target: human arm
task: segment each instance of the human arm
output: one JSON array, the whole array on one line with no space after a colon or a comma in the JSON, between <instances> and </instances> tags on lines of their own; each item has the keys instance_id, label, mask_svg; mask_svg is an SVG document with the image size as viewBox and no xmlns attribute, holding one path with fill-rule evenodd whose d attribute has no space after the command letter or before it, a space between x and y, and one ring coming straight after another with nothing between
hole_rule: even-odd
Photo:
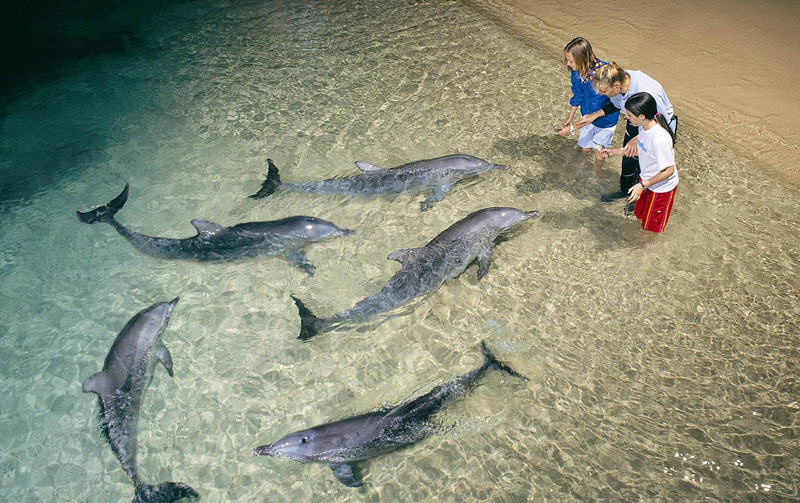
<instances>
[{"instance_id":1,"label":"human arm","mask_svg":"<svg viewBox=\"0 0 800 503\"><path fill-rule=\"evenodd\" d=\"M642 181L629 188L628 193L629 194L628 202L633 202L639 199L646 188L649 188L658 183L665 180L674 174L675 170L674 164L660 171L655 175L646 181Z\"/></svg>"},{"instance_id":2,"label":"human arm","mask_svg":"<svg viewBox=\"0 0 800 503\"><path fill-rule=\"evenodd\" d=\"M602 115L610 115L615 112L622 110L610 101L605 105L604 105L602 109L604 114Z\"/></svg>"},{"instance_id":3,"label":"human arm","mask_svg":"<svg viewBox=\"0 0 800 503\"><path fill-rule=\"evenodd\" d=\"M599 118L605 116L605 113L603 109L597 111L583 116L580 121L576 122L574 125L576 129L578 129L589 124L590 124Z\"/></svg>"},{"instance_id":4,"label":"human arm","mask_svg":"<svg viewBox=\"0 0 800 503\"><path fill-rule=\"evenodd\" d=\"M622 149L622 154L626 157L634 157L638 156L638 134L630 139L626 145Z\"/></svg>"},{"instance_id":5,"label":"human arm","mask_svg":"<svg viewBox=\"0 0 800 503\"><path fill-rule=\"evenodd\" d=\"M619 148L614 149L610 148L604 148L600 150L600 152L601 156L605 159L612 155L622 155L623 149Z\"/></svg>"},{"instance_id":6,"label":"human arm","mask_svg":"<svg viewBox=\"0 0 800 503\"><path fill-rule=\"evenodd\" d=\"M567 136L574 133L574 127L570 128L571 123L577 111L578 106L572 106L570 112L568 116L562 124L560 131L556 133L562 136Z\"/></svg>"}]
</instances>

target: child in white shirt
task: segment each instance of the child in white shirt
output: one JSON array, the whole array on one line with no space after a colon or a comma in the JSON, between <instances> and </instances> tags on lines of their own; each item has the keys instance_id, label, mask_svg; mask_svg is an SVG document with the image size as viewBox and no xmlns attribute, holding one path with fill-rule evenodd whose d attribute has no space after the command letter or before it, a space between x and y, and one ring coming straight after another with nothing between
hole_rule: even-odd
<instances>
[{"instance_id":1,"label":"child in white shirt","mask_svg":"<svg viewBox=\"0 0 800 503\"><path fill-rule=\"evenodd\" d=\"M670 215L679 179L675 165L674 148L675 137L664 116L658 112L656 100L647 92L641 92L628 97L624 105L629 122L639 129L637 144L639 162L641 173L639 183L632 186L628 191L629 196L628 201L636 203L634 213L641 221L644 229L658 233L663 232ZM603 156L622 154L622 149L602 149Z\"/></svg>"}]
</instances>

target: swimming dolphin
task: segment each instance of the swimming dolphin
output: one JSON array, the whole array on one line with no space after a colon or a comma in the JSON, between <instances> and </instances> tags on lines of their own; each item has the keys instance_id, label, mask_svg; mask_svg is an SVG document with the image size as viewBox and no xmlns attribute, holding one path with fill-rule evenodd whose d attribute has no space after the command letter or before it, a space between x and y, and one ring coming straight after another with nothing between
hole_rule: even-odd
<instances>
[{"instance_id":1,"label":"swimming dolphin","mask_svg":"<svg viewBox=\"0 0 800 503\"><path fill-rule=\"evenodd\" d=\"M99 418L101 430L126 473L130 476L135 485L134 503L166 503L189 497L198 497L197 491L184 483L166 482L155 485L142 484L138 476L135 465L136 449L136 425L138 412L144 392L150 382L156 361L160 361L173 377L173 365L170 353L162 341L161 337L179 297L169 302L157 303L137 313L125 326L116 338L105 360L103 370L90 377L83 385L82 391L97 393L100 410Z\"/></svg>"},{"instance_id":2,"label":"swimming dolphin","mask_svg":"<svg viewBox=\"0 0 800 503\"><path fill-rule=\"evenodd\" d=\"M486 171L498 169L508 169L503 165L493 164L473 156L464 154L454 154L433 159L420 160L389 169L384 169L362 161L355 162L363 173L350 177L343 177L317 181L306 181L291 183L282 183L277 168L271 159L267 159L268 172L260 190L249 197L257 199L265 197L277 191L287 191L320 194L337 194L354 196L371 197L384 194L394 195L406 192L416 193L431 190L433 194L421 203L422 211L430 209L434 203L441 201L454 184L463 179Z\"/></svg>"},{"instance_id":3,"label":"swimming dolphin","mask_svg":"<svg viewBox=\"0 0 800 503\"><path fill-rule=\"evenodd\" d=\"M292 433L271 444L261 446L254 449L254 455L266 455L294 460L303 463L315 462L328 463L334 474L342 483L350 487L359 487L363 485L355 471L354 463L388 452L423 439L436 430L429 420L454 398L462 396L471 389L487 369L495 369L528 380L496 359L482 341L481 348L484 359L483 365L447 383L436 387L424 395L392 407L320 425Z\"/></svg>"},{"instance_id":4,"label":"swimming dolphin","mask_svg":"<svg viewBox=\"0 0 800 503\"><path fill-rule=\"evenodd\" d=\"M176 239L143 235L125 228L113 217L127 202L130 184L126 184L122 192L107 204L86 212L76 212L80 221L89 224L100 222L109 223L138 250L146 254L160 258L220 262L260 256L282 254L295 266L306 271L309 276L314 276L315 266L309 263L301 248L308 243L317 242L332 236L350 235L353 231L341 229L331 222L308 216L295 216L273 221L243 223L227 228L206 220L196 219L191 222L198 234L190 238Z\"/></svg>"},{"instance_id":5,"label":"swimming dolphin","mask_svg":"<svg viewBox=\"0 0 800 503\"><path fill-rule=\"evenodd\" d=\"M320 333L329 331L341 324L364 321L378 314L399 307L420 296L434 292L446 281L459 275L475 260L478 265L477 279L482 279L490 266L495 239L505 230L521 222L541 215L536 211L525 212L514 208L493 207L476 211L449 227L423 247L397 250L388 255L388 260L396 260L402 264L401 268L378 293L362 300L353 307L327 318L318 318L300 299L292 295L301 317L300 339L306 340Z\"/></svg>"}]
</instances>

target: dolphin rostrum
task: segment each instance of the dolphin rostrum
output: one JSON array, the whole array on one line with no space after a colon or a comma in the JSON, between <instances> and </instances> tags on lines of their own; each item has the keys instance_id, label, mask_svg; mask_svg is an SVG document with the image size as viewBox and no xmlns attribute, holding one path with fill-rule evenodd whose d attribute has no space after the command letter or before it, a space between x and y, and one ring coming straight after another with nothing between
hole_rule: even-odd
<instances>
[{"instance_id":1,"label":"dolphin rostrum","mask_svg":"<svg viewBox=\"0 0 800 503\"><path fill-rule=\"evenodd\" d=\"M129 230L113 217L127 202L130 184L126 184L122 192L107 204L85 212L76 212L80 221L89 224L104 222L111 225L138 250L149 255L160 258L221 262L260 256L282 254L295 266L304 270L312 277L316 267L309 263L302 249L304 245L327 238L352 234L350 230L341 229L331 222L308 216L295 216L273 221L241 223L231 227L225 227L206 220L196 219L191 222L198 234L189 238L177 239L149 236Z\"/></svg>"},{"instance_id":2,"label":"dolphin rostrum","mask_svg":"<svg viewBox=\"0 0 800 503\"><path fill-rule=\"evenodd\" d=\"M496 359L482 341L481 348L484 359L483 365L451 381L433 388L429 393L392 407L324 424L289 434L274 443L254 448L253 455L266 455L294 460L303 463L315 462L328 463L334 474L341 482L350 487L359 487L363 485L355 470L354 463L391 451L423 439L436 430L430 419L452 400L467 393L487 369L495 369L523 379L527 379Z\"/></svg>"},{"instance_id":3,"label":"dolphin rostrum","mask_svg":"<svg viewBox=\"0 0 800 503\"><path fill-rule=\"evenodd\" d=\"M184 483L166 482L155 485L141 483L136 470L136 427L138 412L143 395L151 379L156 362L160 361L172 377L173 365L170 353L162 341L161 337L179 297L171 301L154 304L138 313L129 321L118 335L106 357L103 370L90 377L83 385L83 391L97 393L100 410L99 417L101 430L126 473L130 476L135 486L134 503L167 503L188 497L198 497L197 491Z\"/></svg>"},{"instance_id":4,"label":"dolphin rostrum","mask_svg":"<svg viewBox=\"0 0 800 503\"><path fill-rule=\"evenodd\" d=\"M366 197L381 195L394 195L406 192L417 193L430 190L433 194L421 203L422 211L430 209L434 203L441 201L456 182L489 170L507 169L507 166L491 163L473 156L464 154L454 154L433 159L419 160L389 169L384 169L362 161L355 162L363 173L349 177L342 177L323 180L282 183L277 168L271 159L267 159L268 172L260 190L249 197L256 199L265 197L277 191L287 191L320 194L335 194Z\"/></svg>"},{"instance_id":5,"label":"dolphin rostrum","mask_svg":"<svg viewBox=\"0 0 800 503\"><path fill-rule=\"evenodd\" d=\"M493 207L476 211L452 225L423 247L397 250L388 255L388 259L400 262L402 267L379 292L358 302L354 307L325 318L318 318L300 299L292 295L301 317L300 339L306 340L318 334L332 330L338 325L364 321L376 315L399 307L420 296L432 293L448 280L458 276L475 260L478 265L477 279L482 279L490 266L495 239L505 230L521 222L541 215L536 211L523 211L513 208Z\"/></svg>"}]
</instances>

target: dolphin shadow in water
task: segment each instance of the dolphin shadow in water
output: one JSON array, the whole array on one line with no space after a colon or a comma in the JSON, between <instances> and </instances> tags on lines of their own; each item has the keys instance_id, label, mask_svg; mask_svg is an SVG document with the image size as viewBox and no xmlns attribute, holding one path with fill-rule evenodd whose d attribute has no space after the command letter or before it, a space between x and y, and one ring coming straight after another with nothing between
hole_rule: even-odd
<instances>
[{"instance_id":1,"label":"dolphin shadow in water","mask_svg":"<svg viewBox=\"0 0 800 503\"><path fill-rule=\"evenodd\" d=\"M431 423L431 418L452 400L465 394L474 387L478 379L489 369L494 369L522 379L528 380L497 359L481 341L481 349L484 360L483 365L451 381L436 387L424 395L392 407L324 424L289 434L274 443L256 447L253 452L256 456L265 455L307 463L312 462L327 463L338 480L349 487L363 487L355 468L356 463L420 441L437 430Z\"/></svg>"},{"instance_id":2,"label":"dolphin shadow in water","mask_svg":"<svg viewBox=\"0 0 800 503\"><path fill-rule=\"evenodd\" d=\"M315 266L309 263L302 249L306 244L320 241L327 238L353 234L351 230L341 229L331 222L308 216L295 216L273 221L247 222L226 228L203 219L192 220L192 224L197 230L197 234L191 238L177 239L149 236L129 230L113 217L127 202L130 184L126 184L122 192L107 204L86 212L77 212L78 220L87 224L102 222L109 224L139 251L158 258L222 262L269 255L282 255L295 266L307 272L309 276L314 276Z\"/></svg>"},{"instance_id":3,"label":"dolphin shadow in water","mask_svg":"<svg viewBox=\"0 0 800 503\"><path fill-rule=\"evenodd\" d=\"M495 241L501 233L528 219L539 217L540 213L536 211L527 212L512 208L494 207L476 211L452 225L423 247L397 250L389 254L387 258L402 263L401 268L379 292L358 302L354 307L326 318L319 318L296 296L292 296L301 317L300 340L306 340L318 334L332 330L340 325L364 322L377 315L405 305L416 298L435 291L448 280L460 276L472 262L478 261L478 280L482 279L489 269Z\"/></svg>"},{"instance_id":4,"label":"dolphin shadow in water","mask_svg":"<svg viewBox=\"0 0 800 503\"><path fill-rule=\"evenodd\" d=\"M139 312L129 321L118 335L106 357L103 370L95 374L86 381L81 389L85 392L92 392L98 395L100 427L113 452L135 485L135 497L132 503L167 503L190 497L197 497L198 493L191 487L183 483L165 482L155 485L142 484L136 471L136 427L139 408L145 391L151 379L155 365L159 361L163 364L170 376L173 376L173 366L171 354L163 343L161 337L179 297L171 301L155 304Z\"/></svg>"},{"instance_id":5,"label":"dolphin shadow in water","mask_svg":"<svg viewBox=\"0 0 800 503\"><path fill-rule=\"evenodd\" d=\"M278 191L284 191L319 194L336 194L352 196L371 197L382 195L396 195L402 193L416 193L432 191L432 195L421 203L421 210L425 211L431 208L434 203L441 201L456 183L463 179L476 176L485 171L507 169L507 166L490 163L482 159L466 154L454 154L437 158L416 161L389 169L385 169L363 161L355 162L363 173L350 177L342 177L323 180L288 183L282 182L277 168L271 159L267 159L268 172L260 190L249 197L256 199L266 197Z\"/></svg>"}]
</instances>

